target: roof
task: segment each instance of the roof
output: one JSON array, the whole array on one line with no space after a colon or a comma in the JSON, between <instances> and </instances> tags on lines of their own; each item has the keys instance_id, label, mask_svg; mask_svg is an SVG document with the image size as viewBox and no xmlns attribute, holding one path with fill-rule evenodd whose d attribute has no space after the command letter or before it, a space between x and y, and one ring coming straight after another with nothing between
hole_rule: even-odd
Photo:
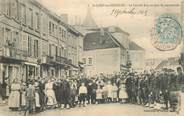
<instances>
[{"instance_id":1,"label":"roof","mask_svg":"<svg viewBox=\"0 0 184 116\"><path fill-rule=\"evenodd\" d=\"M43 5L38 1L40 0L30 0L30 2L31 2L35 5L40 8L48 14L48 16L52 17L54 19L59 23L69 30L69 31L78 36L83 36L80 32L75 29L70 25L66 23L63 21L62 21L61 17L49 10Z\"/></svg>"},{"instance_id":2,"label":"roof","mask_svg":"<svg viewBox=\"0 0 184 116\"><path fill-rule=\"evenodd\" d=\"M168 66L178 66L179 64L178 60L180 59L176 57L171 57L173 58L169 58L167 59L162 61L155 69L162 69Z\"/></svg>"},{"instance_id":3,"label":"roof","mask_svg":"<svg viewBox=\"0 0 184 116\"><path fill-rule=\"evenodd\" d=\"M130 34L126 32L120 28L115 26L110 26L108 27L103 27L103 31L104 30L111 33L124 33L128 35ZM94 31L98 31L102 28L95 28L91 29L88 29Z\"/></svg>"},{"instance_id":4,"label":"roof","mask_svg":"<svg viewBox=\"0 0 184 116\"><path fill-rule=\"evenodd\" d=\"M129 50L144 50L144 49L135 43L136 42L130 41L129 48Z\"/></svg>"},{"instance_id":5,"label":"roof","mask_svg":"<svg viewBox=\"0 0 184 116\"><path fill-rule=\"evenodd\" d=\"M89 50L104 49L111 48L124 47L119 43L117 43L119 42L115 40L111 34L105 31L104 30L104 34L101 33L103 32L98 31L96 32L94 32L86 34L86 36L84 38L84 43L83 41L84 49L85 51Z\"/></svg>"}]
</instances>

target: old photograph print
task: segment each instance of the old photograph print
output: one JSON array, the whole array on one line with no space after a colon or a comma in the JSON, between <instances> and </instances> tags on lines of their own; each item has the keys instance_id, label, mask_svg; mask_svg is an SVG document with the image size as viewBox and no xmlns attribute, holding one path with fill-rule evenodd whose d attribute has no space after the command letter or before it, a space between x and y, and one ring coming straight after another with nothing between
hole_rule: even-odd
<instances>
[{"instance_id":1,"label":"old photograph print","mask_svg":"<svg viewBox=\"0 0 184 116\"><path fill-rule=\"evenodd\" d=\"M0 116L103 116L136 116L184 116L184 32L184 0L0 0Z\"/></svg>"}]
</instances>

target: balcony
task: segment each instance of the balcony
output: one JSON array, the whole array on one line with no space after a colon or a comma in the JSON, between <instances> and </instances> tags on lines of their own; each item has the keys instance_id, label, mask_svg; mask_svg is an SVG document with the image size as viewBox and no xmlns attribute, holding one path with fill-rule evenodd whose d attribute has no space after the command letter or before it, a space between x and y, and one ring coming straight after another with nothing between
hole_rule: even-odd
<instances>
[{"instance_id":1,"label":"balcony","mask_svg":"<svg viewBox=\"0 0 184 116\"><path fill-rule=\"evenodd\" d=\"M46 56L46 62L49 63L53 63L54 61L54 57L52 56Z\"/></svg>"},{"instance_id":2,"label":"balcony","mask_svg":"<svg viewBox=\"0 0 184 116\"><path fill-rule=\"evenodd\" d=\"M54 57L52 56L47 56L49 55L43 57L41 62L43 63L41 64L53 64L54 62Z\"/></svg>"},{"instance_id":3,"label":"balcony","mask_svg":"<svg viewBox=\"0 0 184 116\"><path fill-rule=\"evenodd\" d=\"M6 57L17 60L25 60L25 59L28 55L26 51L22 50L19 49L11 46L5 46L3 52L3 56Z\"/></svg>"},{"instance_id":4,"label":"balcony","mask_svg":"<svg viewBox=\"0 0 184 116\"><path fill-rule=\"evenodd\" d=\"M59 56L56 56L56 62L60 64L64 64L62 65L67 64L67 58Z\"/></svg>"}]
</instances>

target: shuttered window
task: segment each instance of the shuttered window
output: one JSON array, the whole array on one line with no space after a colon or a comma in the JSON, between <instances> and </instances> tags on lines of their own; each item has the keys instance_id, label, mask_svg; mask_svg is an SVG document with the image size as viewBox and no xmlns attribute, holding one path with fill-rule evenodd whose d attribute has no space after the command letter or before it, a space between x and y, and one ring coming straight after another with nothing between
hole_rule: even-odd
<instances>
[{"instance_id":1,"label":"shuttered window","mask_svg":"<svg viewBox=\"0 0 184 116\"><path fill-rule=\"evenodd\" d=\"M52 32L52 24L49 20L49 34L53 33Z\"/></svg>"},{"instance_id":2,"label":"shuttered window","mask_svg":"<svg viewBox=\"0 0 184 116\"><path fill-rule=\"evenodd\" d=\"M2 6L3 14L7 15L8 17L10 14L10 0L2 0Z\"/></svg>"},{"instance_id":3,"label":"shuttered window","mask_svg":"<svg viewBox=\"0 0 184 116\"><path fill-rule=\"evenodd\" d=\"M27 17L28 22L28 26L32 28L33 28L33 11L30 7L28 13L28 19Z\"/></svg>"},{"instance_id":4,"label":"shuttered window","mask_svg":"<svg viewBox=\"0 0 184 116\"><path fill-rule=\"evenodd\" d=\"M36 30L40 30L40 18L39 13L36 13L35 16L36 28Z\"/></svg>"},{"instance_id":5,"label":"shuttered window","mask_svg":"<svg viewBox=\"0 0 184 116\"><path fill-rule=\"evenodd\" d=\"M18 20L19 16L18 18L18 1L16 0L11 0L10 5L10 13L11 17L17 20Z\"/></svg>"},{"instance_id":6,"label":"shuttered window","mask_svg":"<svg viewBox=\"0 0 184 116\"><path fill-rule=\"evenodd\" d=\"M32 41L30 36L28 36L28 55L31 56L32 52Z\"/></svg>"},{"instance_id":7,"label":"shuttered window","mask_svg":"<svg viewBox=\"0 0 184 116\"><path fill-rule=\"evenodd\" d=\"M38 56L38 40L34 40L34 50L33 54L34 52L34 57L37 58Z\"/></svg>"},{"instance_id":8,"label":"shuttered window","mask_svg":"<svg viewBox=\"0 0 184 116\"><path fill-rule=\"evenodd\" d=\"M42 41L42 52L43 56L47 56L48 55L48 51L49 47L48 49L48 43L46 41Z\"/></svg>"},{"instance_id":9,"label":"shuttered window","mask_svg":"<svg viewBox=\"0 0 184 116\"><path fill-rule=\"evenodd\" d=\"M13 47L18 48L19 48L19 33L14 31L12 35L12 40L13 38L12 42L13 40Z\"/></svg>"},{"instance_id":10,"label":"shuttered window","mask_svg":"<svg viewBox=\"0 0 184 116\"><path fill-rule=\"evenodd\" d=\"M25 33L23 33L22 36L22 47L23 51L29 52L28 51L28 35Z\"/></svg>"},{"instance_id":11,"label":"shuttered window","mask_svg":"<svg viewBox=\"0 0 184 116\"><path fill-rule=\"evenodd\" d=\"M53 55L52 54L52 46L53 45L49 44L49 56Z\"/></svg>"},{"instance_id":12,"label":"shuttered window","mask_svg":"<svg viewBox=\"0 0 184 116\"><path fill-rule=\"evenodd\" d=\"M12 44L12 35L11 30L6 28L5 31L5 37L6 45L7 45L11 46Z\"/></svg>"},{"instance_id":13,"label":"shuttered window","mask_svg":"<svg viewBox=\"0 0 184 116\"><path fill-rule=\"evenodd\" d=\"M0 41L0 46L3 46L4 44L4 28L2 27L0 27L0 36L1 34L0 38L1 42Z\"/></svg>"},{"instance_id":14,"label":"shuttered window","mask_svg":"<svg viewBox=\"0 0 184 116\"><path fill-rule=\"evenodd\" d=\"M26 24L26 8L24 4L20 4L20 19L22 23L22 24Z\"/></svg>"}]
</instances>

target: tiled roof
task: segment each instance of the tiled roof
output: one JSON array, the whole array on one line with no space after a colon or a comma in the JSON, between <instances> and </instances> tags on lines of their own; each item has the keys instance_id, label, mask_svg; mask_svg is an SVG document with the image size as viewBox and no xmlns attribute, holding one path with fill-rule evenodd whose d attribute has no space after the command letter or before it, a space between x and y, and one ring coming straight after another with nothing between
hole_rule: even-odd
<instances>
[{"instance_id":1,"label":"tiled roof","mask_svg":"<svg viewBox=\"0 0 184 116\"><path fill-rule=\"evenodd\" d=\"M165 60L162 61L156 68L156 69L160 69L164 68L168 66L178 66L179 65L178 58L176 57L172 57L174 58L169 58Z\"/></svg>"},{"instance_id":2,"label":"tiled roof","mask_svg":"<svg viewBox=\"0 0 184 116\"><path fill-rule=\"evenodd\" d=\"M130 34L124 31L120 28L115 26L111 26L109 27L103 27L103 30L111 33L124 33L128 35ZM96 31L100 31L101 28L92 28L94 29L90 29L88 30ZM112 32L112 30L113 30L113 31Z\"/></svg>"},{"instance_id":3,"label":"tiled roof","mask_svg":"<svg viewBox=\"0 0 184 116\"><path fill-rule=\"evenodd\" d=\"M114 48L122 46L115 40L114 39L109 33L104 31L104 34L103 34L99 31L95 32L94 32L86 34L86 36L84 38L84 43L83 41L84 45L84 50L90 50L101 49Z\"/></svg>"},{"instance_id":4,"label":"tiled roof","mask_svg":"<svg viewBox=\"0 0 184 116\"><path fill-rule=\"evenodd\" d=\"M136 42L130 41L129 48L129 50L144 50L144 49L135 43Z\"/></svg>"}]
</instances>

